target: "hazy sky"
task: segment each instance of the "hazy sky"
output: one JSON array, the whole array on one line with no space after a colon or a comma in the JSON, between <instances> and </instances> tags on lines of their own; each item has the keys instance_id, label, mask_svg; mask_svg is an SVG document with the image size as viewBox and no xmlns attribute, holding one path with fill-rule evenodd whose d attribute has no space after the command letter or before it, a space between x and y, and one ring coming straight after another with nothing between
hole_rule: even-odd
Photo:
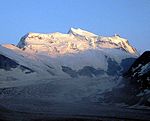
<instances>
[{"instance_id":1,"label":"hazy sky","mask_svg":"<svg viewBox=\"0 0 150 121\"><path fill-rule=\"evenodd\" d=\"M0 0L0 44L9 43L17 44L20 38L25 34L29 32L36 32L49 33L59 31L57 32L67 33L70 27L81 28L87 30L100 35L107 36L111 36L116 33L123 37L128 39L131 44L139 50L142 51L150 49L150 0Z\"/></svg>"}]
</instances>

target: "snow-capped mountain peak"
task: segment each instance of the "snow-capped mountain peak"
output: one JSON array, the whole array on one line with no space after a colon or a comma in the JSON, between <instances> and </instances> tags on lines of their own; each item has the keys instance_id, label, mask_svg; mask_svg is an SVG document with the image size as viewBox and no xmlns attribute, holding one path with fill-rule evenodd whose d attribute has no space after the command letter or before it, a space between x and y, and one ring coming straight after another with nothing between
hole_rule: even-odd
<instances>
[{"instance_id":1,"label":"snow-capped mountain peak","mask_svg":"<svg viewBox=\"0 0 150 121\"><path fill-rule=\"evenodd\" d=\"M86 37L99 36L95 34L84 30L79 28L75 29L76 28L71 28L68 33L68 34L72 34L76 36L86 36Z\"/></svg>"},{"instance_id":2,"label":"snow-capped mountain peak","mask_svg":"<svg viewBox=\"0 0 150 121\"><path fill-rule=\"evenodd\" d=\"M126 39L122 38L118 35L113 36L111 37L107 37L99 36L87 31L81 29L77 29L71 28L67 34L57 33L59 32L49 34L31 33L26 34L24 37L23 36L17 46L22 49L26 50L27 48L35 52L43 53L47 53L51 55L60 55L64 54L77 53L83 51L85 51L91 49L100 49L105 48L120 49L132 54L137 54L137 51L130 45Z\"/></svg>"}]
</instances>

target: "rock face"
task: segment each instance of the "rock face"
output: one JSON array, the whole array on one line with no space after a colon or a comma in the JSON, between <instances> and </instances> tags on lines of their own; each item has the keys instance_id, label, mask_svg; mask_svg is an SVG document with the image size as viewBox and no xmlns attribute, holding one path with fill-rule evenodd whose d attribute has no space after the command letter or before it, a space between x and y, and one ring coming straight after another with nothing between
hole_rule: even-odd
<instances>
[{"instance_id":1,"label":"rock face","mask_svg":"<svg viewBox=\"0 0 150 121\"><path fill-rule=\"evenodd\" d=\"M5 57L5 56L0 54L0 61L1 59L0 64L0 69L5 69L3 70L10 71L11 69L12 68L16 68L19 64L12 60L7 57Z\"/></svg>"},{"instance_id":2,"label":"rock face","mask_svg":"<svg viewBox=\"0 0 150 121\"><path fill-rule=\"evenodd\" d=\"M106 72L100 69L96 69L92 67L88 66L86 66L81 69L77 71L72 69L68 67L62 66L62 71L63 71L68 74L72 77L76 77L77 78L79 76L83 76L91 78L89 77L93 78L91 77L96 77L104 75Z\"/></svg>"},{"instance_id":3,"label":"rock face","mask_svg":"<svg viewBox=\"0 0 150 121\"><path fill-rule=\"evenodd\" d=\"M0 64L0 69L2 69L8 71L12 71L10 70L18 67L19 68L24 72L24 70L26 74L34 72L33 70L29 68L19 64L13 60L5 56L0 54L0 61L1 59Z\"/></svg>"},{"instance_id":4,"label":"rock face","mask_svg":"<svg viewBox=\"0 0 150 121\"><path fill-rule=\"evenodd\" d=\"M147 51L145 52L138 58L136 60L130 68L124 75L129 78L130 78L131 82L138 86L141 89L149 89L150 87L150 51Z\"/></svg>"}]
</instances>

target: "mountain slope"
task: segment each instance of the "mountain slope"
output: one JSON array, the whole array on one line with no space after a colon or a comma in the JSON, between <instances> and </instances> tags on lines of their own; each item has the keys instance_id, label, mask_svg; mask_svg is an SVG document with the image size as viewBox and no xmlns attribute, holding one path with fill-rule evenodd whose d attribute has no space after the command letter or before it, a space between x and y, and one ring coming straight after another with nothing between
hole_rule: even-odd
<instances>
[{"instance_id":1,"label":"mountain slope","mask_svg":"<svg viewBox=\"0 0 150 121\"><path fill-rule=\"evenodd\" d=\"M142 89L146 89L150 88L150 51L147 51L145 52L137 59L136 60L130 68L125 74L125 76L129 77L132 81L133 83L137 83L135 84L139 86L138 87Z\"/></svg>"}]
</instances>

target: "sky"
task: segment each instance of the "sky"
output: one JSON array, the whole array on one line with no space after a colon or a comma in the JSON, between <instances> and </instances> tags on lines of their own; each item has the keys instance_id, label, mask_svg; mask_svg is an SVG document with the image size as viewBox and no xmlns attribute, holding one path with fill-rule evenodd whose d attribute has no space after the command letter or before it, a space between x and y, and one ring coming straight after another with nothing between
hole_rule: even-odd
<instances>
[{"instance_id":1,"label":"sky","mask_svg":"<svg viewBox=\"0 0 150 121\"><path fill-rule=\"evenodd\" d=\"M103 36L111 36L118 33L122 37L128 39L130 44L134 46L138 51L142 52L146 50L150 50L150 0L0 0L0 44L7 44L5 43L17 44L22 36L29 32L34 32L47 33L58 32L67 33L71 27L76 28L80 28L94 33Z\"/></svg>"}]
</instances>

